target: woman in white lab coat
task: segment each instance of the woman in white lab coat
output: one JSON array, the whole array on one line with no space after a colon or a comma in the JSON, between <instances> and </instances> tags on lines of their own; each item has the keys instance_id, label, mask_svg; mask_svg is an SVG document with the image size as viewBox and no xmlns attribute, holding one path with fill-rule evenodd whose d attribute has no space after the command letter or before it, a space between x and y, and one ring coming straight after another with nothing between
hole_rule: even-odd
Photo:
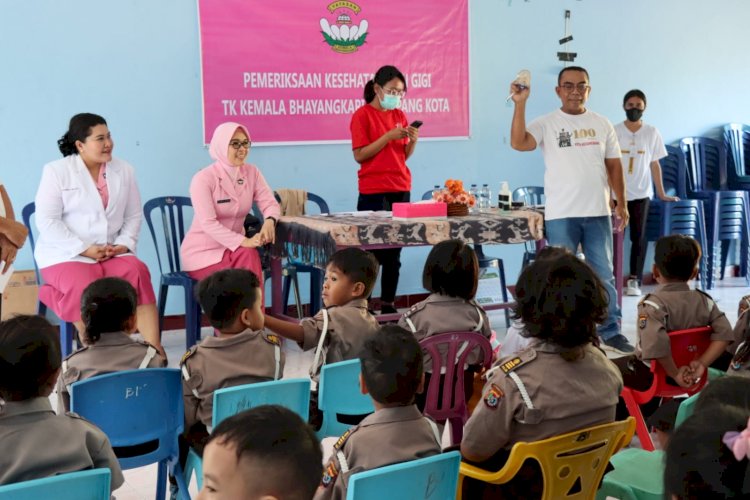
<instances>
[{"instance_id":1,"label":"woman in white lab coat","mask_svg":"<svg viewBox=\"0 0 750 500\"><path fill-rule=\"evenodd\" d=\"M112 156L113 144L106 122L101 116L83 112L71 118L69 130L57 143L64 158L45 165L36 198L36 224L40 233L34 254L44 282L40 289L39 298L63 320L74 322L79 332L85 332L81 321L80 298L85 287L97 279L110 276L120 277L130 282L138 292L137 321L139 330L147 342L161 349L156 302L148 267L134 255L142 219L142 208L133 168L130 164Z\"/></svg>"}]
</instances>

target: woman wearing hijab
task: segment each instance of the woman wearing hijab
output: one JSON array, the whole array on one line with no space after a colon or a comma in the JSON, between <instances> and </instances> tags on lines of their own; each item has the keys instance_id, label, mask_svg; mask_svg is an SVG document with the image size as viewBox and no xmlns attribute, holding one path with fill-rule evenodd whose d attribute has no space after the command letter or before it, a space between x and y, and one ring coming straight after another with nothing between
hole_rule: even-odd
<instances>
[{"instance_id":1,"label":"woman wearing hijab","mask_svg":"<svg viewBox=\"0 0 750 500\"><path fill-rule=\"evenodd\" d=\"M234 268L248 269L257 275L262 283L262 269L257 247L275 242L275 225L280 215L280 208L262 174L255 165L245 163L251 144L250 135L245 127L237 123L227 122L218 126L214 132L210 145L209 152L215 163L199 171L191 180L190 193L194 211L193 222L181 246L182 267L193 279L200 280L221 269ZM252 210L253 203L257 204L265 218L261 231L250 239L245 236L244 221L247 214Z\"/></svg>"},{"instance_id":2,"label":"woman wearing hijab","mask_svg":"<svg viewBox=\"0 0 750 500\"><path fill-rule=\"evenodd\" d=\"M45 165L35 201L35 219L39 232L34 255L44 282L39 291L39 299L56 313L62 320L74 323L80 334L84 334L84 326L81 320L81 297L84 289L95 280L105 277L119 277L129 282L137 290L137 305L136 312L138 329L148 343L161 350L156 301L148 267L135 254L142 218L141 202L133 167L128 163L112 155L114 145L106 121L98 114L82 113L71 117L68 130L57 143L64 158Z\"/></svg>"}]
</instances>

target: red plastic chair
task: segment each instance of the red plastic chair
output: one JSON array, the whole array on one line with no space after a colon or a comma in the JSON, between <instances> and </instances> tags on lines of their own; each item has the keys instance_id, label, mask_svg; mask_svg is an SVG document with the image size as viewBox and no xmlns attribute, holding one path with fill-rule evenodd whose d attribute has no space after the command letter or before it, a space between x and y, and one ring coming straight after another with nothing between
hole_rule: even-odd
<instances>
[{"instance_id":1,"label":"red plastic chair","mask_svg":"<svg viewBox=\"0 0 750 500\"><path fill-rule=\"evenodd\" d=\"M469 417L465 399L464 373L468 356L478 347L481 351L480 363L485 368L490 368L492 360L492 348L489 340L477 332L448 332L423 339L420 343L421 349L431 356L432 374L427 391L426 403L424 413L439 422L448 420L451 425L452 439L453 445L461 442L463 427ZM453 360L453 363L444 363L444 360Z\"/></svg>"},{"instance_id":2,"label":"red plastic chair","mask_svg":"<svg viewBox=\"0 0 750 500\"><path fill-rule=\"evenodd\" d=\"M654 375L651 387L644 391L638 391L625 387L621 394L626 404L629 414L636 419L636 431L643 449L649 451L653 451L654 447L649 430L639 407L656 397L665 398L671 398L685 394L692 395L700 391L708 379L707 371L699 382L691 388L687 389L667 383L667 374L656 360L651 361L651 370ZM711 341L710 336L713 331L710 326L701 327L670 332L671 353L677 367L687 365L700 356L708 347Z\"/></svg>"}]
</instances>

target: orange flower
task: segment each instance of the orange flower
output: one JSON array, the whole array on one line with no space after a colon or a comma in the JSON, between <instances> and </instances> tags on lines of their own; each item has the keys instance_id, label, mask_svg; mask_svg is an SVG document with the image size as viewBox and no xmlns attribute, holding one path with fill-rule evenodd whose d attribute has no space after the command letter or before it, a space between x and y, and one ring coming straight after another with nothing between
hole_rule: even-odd
<instances>
[{"instance_id":1,"label":"orange flower","mask_svg":"<svg viewBox=\"0 0 750 500\"><path fill-rule=\"evenodd\" d=\"M456 195L464 191L463 184L461 180L448 179L445 184L451 194Z\"/></svg>"}]
</instances>

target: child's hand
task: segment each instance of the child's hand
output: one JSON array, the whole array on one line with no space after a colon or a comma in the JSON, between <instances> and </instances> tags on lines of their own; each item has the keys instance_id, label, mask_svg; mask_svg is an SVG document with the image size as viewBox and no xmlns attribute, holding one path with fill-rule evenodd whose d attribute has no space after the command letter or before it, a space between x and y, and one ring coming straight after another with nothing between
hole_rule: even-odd
<instances>
[{"instance_id":1,"label":"child's hand","mask_svg":"<svg viewBox=\"0 0 750 500\"><path fill-rule=\"evenodd\" d=\"M678 369L677 375L673 379L678 383L680 387L687 388L691 387L695 384L695 380L692 372L690 366L683 366Z\"/></svg>"},{"instance_id":2,"label":"child's hand","mask_svg":"<svg viewBox=\"0 0 750 500\"><path fill-rule=\"evenodd\" d=\"M693 360L689 365L690 370L692 377L693 384L697 384L704 375L706 371L706 367L698 360Z\"/></svg>"}]
</instances>

